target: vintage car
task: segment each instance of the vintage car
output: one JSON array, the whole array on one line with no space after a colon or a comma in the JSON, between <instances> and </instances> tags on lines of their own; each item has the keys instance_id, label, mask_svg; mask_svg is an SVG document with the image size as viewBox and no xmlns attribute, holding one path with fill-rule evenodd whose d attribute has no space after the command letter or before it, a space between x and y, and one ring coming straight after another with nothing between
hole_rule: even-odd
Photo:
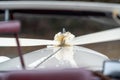
<instances>
[{"instance_id":1,"label":"vintage car","mask_svg":"<svg viewBox=\"0 0 120 80\"><path fill-rule=\"evenodd\" d=\"M86 2L58 1L0 1L0 13L5 15L3 20L1 20L0 25L0 33L3 34L12 34L16 37L15 38L7 37L0 37L0 46L3 47L17 47L18 49L19 57L11 58L8 57L10 56L2 56L0 57L1 63L0 61L1 80L3 80L3 77L9 76L4 80L23 80L34 80L40 78L42 80L54 80L52 79L58 80L66 79L72 80L78 79L79 80L89 80L91 79L78 78L80 79L77 78L76 71L80 70L82 73L82 70L101 71L99 72L103 71L105 75L108 75L112 69L107 67L107 72L103 70L105 69L106 71L106 66L111 60L112 59L108 56L97 51L84 47L82 46L89 44L99 43L99 44L111 41L118 41L119 44L120 36L120 5L118 4L106 3L90 2ZM65 30L66 27L60 26L61 30L63 27L63 31L59 32L53 36L55 40L41 39L36 39L20 38L18 37L18 33L20 29L22 26L22 22L18 18L16 21L15 15L18 14L22 16L36 16L34 15L45 17L55 17L59 18L63 17L66 18L72 17L73 21L77 18L78 19L83 19L82 24L87 24L87 23L83 21L87 20L92 21L97 23L100 24L104 25L102 29L101 31L95 32L97 31L90 33L81 36L81 35L75 37L75 36L76 35L71 32ZM23 55L22 56L21 47L30 46L41 46L45 45L48 46L42 49L30 52ZM67 71L64 69L76 69L74 70L70 70L71 75L76 75L74 79L72 76L68 78L69 74L69 70ZM119 57L118 55L118 58L114 61L111 63L115 62L117 66L120 66ZM76 29L78 32L83 28L81 24L77 24L77 29ZM119 69L112 64L113 65L108 65L110 66L118 71L117 74L119 74L120 73L120 69ZM32 75L37 75L35 79L32 78ZM88 24L87 30L91 29ZM67 78L65 79L65 75L62 74L66 73ZM59 77L57 77L53 78L53 74ZM41 77L39 75L43 76L43 74L48 76ZM67 27L67 28L71 30L71 27ZM55 72L55 70L52 72L53 69L57 69ZM120 77L120 75L117 75L117 77ZM52 23L56 24L55 21ZM28 77L25 79L25 75L26 76ZM104 26L107 26L107 28L105 27ZM114 72L114 69L113 70L112 72ZM73 28L75 27L74 25ZM51 74L50 76L48 75ZM61 74L61 79L60 77ZM21 78L19 77L22 76Z\"/></svg>"}]
</instances>

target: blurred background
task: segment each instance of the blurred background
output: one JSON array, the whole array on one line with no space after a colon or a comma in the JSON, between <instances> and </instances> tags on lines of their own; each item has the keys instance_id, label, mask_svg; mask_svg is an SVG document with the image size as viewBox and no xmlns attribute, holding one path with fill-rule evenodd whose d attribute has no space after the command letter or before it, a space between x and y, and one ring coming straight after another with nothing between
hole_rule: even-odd
<instances>
[{"instance_id":1,"label":"blurred background","mask_svg":"<svg viewBox=\"0 0 120 80\"><path fill-rule=\"evenodd\" d=\"M91 18L89 19L88 17L70 16L50 16L35 14L24 14L16 13L15 15L14 13L14 18L21 21L22 24L21 31L19 34L19 37L26 38L49 39L51 40L54 39L54 35L59 32L62 31L62 28L66 28L66 31L70 31L72 33L76 36L84 35L87 34L100 31L115 28L120 26L115 23L116 24L103 23L97 22L95 19L97 18ZM112 41L110 42L98 43L86 45L83 45L83 47L86 47L94 50L106 55L107 56L111 59L120 59L120 41ZM0 47L0 55L8 56L8 57L12 58L18 56L16 47ZM114 3L120 3L120 0L60 0L63 1L84 1L97 2ZM47 46L36 46L34 47L22 47L22 52L23 54L28 53L32 51L34 51L45 47ZM0 21L4 20L4 15L2 14L0 14ZM0 35L0 36L4 36L13 37L12 35ZM11 1L9 0L0 0L3 1ZM23 0L15 0L18 1L25 1ZM106 21L110 19L105 19ZM26 0L29 1L31 0Z\"/></svg>"},{"instance_id":2,"label":"blurred background","mask_svg":"<svg viewBox=\"0 0 120 80\"><path fill-rule=\"evenodd\" d=\"M120 0L33 0L36 1L88 1L97 2L101 2L114 3L120 3ZM32 0L0 0L1 1L34 1Z\"/></svg>"}]
</instances>

